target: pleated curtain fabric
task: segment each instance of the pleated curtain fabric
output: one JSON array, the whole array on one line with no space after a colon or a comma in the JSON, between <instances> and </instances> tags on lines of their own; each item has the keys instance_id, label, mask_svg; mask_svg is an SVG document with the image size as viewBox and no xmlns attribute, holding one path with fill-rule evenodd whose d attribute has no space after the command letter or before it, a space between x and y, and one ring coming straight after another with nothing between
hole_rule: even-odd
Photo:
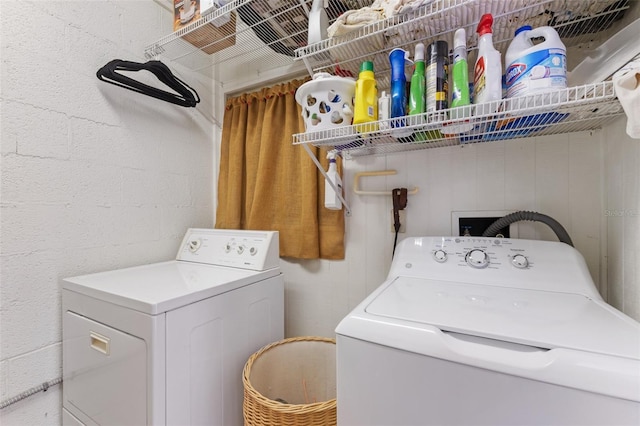
<instances>
[{"instance_id":1,"label":"pleated curtain fabric","mask_svg":"<svg viewBox=\"0 0 640 426\"><path fill-rule=\"evenodd\" d=\"M306 80L295 80L243 95L227 100L222 133L220 167L218 181L218 202L215 228L228 229L279 230L280 256L303 259L344 259L344 210L335 211L324 208L324 178L303 148L292 144L292 134L304 132L304 123L301 117L301 109L294 97L296 89ZM328 163L325 151L312 148L326 170Z\"/></svg>"}]
</instances>

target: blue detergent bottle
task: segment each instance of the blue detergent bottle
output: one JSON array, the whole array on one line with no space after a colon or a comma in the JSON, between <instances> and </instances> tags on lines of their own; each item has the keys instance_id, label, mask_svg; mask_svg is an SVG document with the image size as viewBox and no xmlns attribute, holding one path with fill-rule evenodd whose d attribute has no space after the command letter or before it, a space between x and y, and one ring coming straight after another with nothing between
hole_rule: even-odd
<instances>
[{"instance_id":1,"label":"blue detergent bottle","mask_svg":"<svg viewBox=\"0 0 640 426\"><path fill-rule=\"evenodd\" d=\"M407 94L406 89L405 62L407 60L409 52L399 48L391 50L389 56L391 67L391 84L390 88L391 106L390 117L393 118L402 117L407 115ZM392 121L392 127L404 126L404 120L396 120Z\"/></svg>"}]
</instances>

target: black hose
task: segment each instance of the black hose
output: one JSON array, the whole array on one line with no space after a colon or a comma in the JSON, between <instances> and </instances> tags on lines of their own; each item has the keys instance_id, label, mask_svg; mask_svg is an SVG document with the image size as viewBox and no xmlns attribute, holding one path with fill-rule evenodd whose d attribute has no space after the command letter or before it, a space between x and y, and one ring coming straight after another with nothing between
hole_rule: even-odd
<instances>
[{"instance_id":1,"label":"black hose","mask_svg":"<svg viewBox=\"0 0 640 426\"><path fill-rule=\"evenodd\" d=\"M552 229L560 241L573 247L572 241L569 235L563 226L554 219L546 215L540 213L527 211L519 211L507 215L497 220L488 227L484 232L482 236L485 237L494 236L503 228L513 223L520 221L536 221L544 223Z\"/></svg>"}]
</instances>

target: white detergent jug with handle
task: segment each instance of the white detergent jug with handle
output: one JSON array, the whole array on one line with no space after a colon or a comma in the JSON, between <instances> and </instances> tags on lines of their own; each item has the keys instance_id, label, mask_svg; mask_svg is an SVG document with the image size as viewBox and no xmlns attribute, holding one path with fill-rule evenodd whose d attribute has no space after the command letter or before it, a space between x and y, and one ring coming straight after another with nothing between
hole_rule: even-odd
<instances>
[{"instance_id":1,"label":"white detergent jug with handle","mask_svg":"<svg viewBox=\"0 0 640 426\"><path fill-rule=\"evenodd\" d=\"M543 92L558 91L567 87L566 54L566 49L555 29L547 26L533 29L528 25L517 29L515 35L506 53L505 58L507 96L508 98ZM543 38L543 42L535 44L533 40Z\"/></svg>"}]
</instances>

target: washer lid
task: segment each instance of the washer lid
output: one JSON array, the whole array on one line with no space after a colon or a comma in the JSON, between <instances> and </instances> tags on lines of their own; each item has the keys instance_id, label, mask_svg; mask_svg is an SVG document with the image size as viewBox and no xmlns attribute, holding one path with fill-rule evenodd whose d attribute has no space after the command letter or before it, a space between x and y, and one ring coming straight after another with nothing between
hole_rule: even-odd
<instances>
[{"instance_id":1,"label":"washer lid","mask_svg":"<svg viewBox=\"0 0 640 426\"><path fill-rule=\"evenodd\" d=\"M164 262L68 278L63 281L63 288L111 303L152 315L159 314L241 287L281 274L279 268L257 271L179 261Z\"/></svg>"},{"instance_id":2,"label":"washer lid","mask_svg":"<svg viewBox=\"0 0 640 426\"><path fill-rule=\"evenodd\" d=\"M367 313L388 318L432 325L442 330L494 339L548 349L565 348L636 359L640 359L640 325L608 305L594 301L582 295L510 288L404 277L397 277L364 308Z\"/></svg>"}]
</instances>

